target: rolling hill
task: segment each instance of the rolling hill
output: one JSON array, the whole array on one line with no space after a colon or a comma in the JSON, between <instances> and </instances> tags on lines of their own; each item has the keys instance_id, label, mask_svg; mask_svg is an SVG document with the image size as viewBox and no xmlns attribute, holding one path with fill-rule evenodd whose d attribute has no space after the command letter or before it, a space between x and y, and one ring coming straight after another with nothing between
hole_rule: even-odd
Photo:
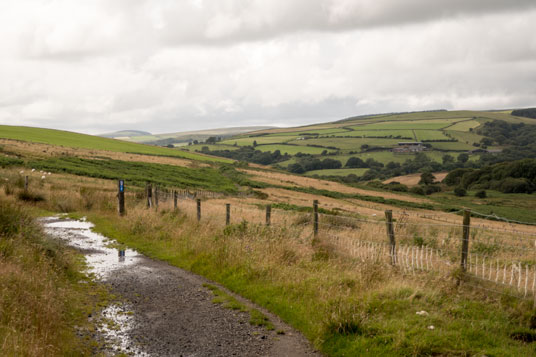
<instances>
[{"instance_id":1,"label":"rolling hill","mask_svg":"<svg viewBox=\"0 0 536 357\"><path fill-rule=\"evenodd\" d=\"M265 126L249 126L247 127L240 127L220 128L204 130L179 132L159 134L153 134L136 131L120 131L115 133L117 134L114 138L140 143L159 145L170 145L179 144L178 146L195 141L204 141L210 137L216 137L225 138L234 136L254 131L269 129L273 127Z\"/></svg>"},{"instance_id":2,"label":"rolling hill","mask_svg":"<svg viewBox=\"0 0 536 357\"><path fill-rule=\"evenodd\" d=\"M122 130L98 135L99 136L109 138L126 138L134 136L148 136L153 135L149 132L137 130Z\"/></svg>"},{"instance_id":3,"label":"rolling hill","mask_svg":"<svg viewBox=\"0 0 536 357\"><path fill-rule=\"evenodd\" d=\"M113 152L130 153L159 156L166 156L207 162L231 162L231 160L213 157L209 157L195 153L174 149L153 146L100 137L65 131L49 129L19 126L14 126L0 125L0 138L5 139L11 139L28 142L45 144L75 148L101 150Z\"/></svg>"},{"instance_id":4,"label":"rolling hill","mask_svg":"<svg viewBox=\"0 0 536 357\"><path fill-rule=\"evenodd\" d=\"M352 167L347 167L348 159L352 157L383 166L390 164L394 167L416 157L420 151L433 162L442 163L445 155L449 155L455 162L461 154L470 153L469 161L476 161L482 153L499 152L508 147L504 145L483 143L484 136L478 131L485 123L501 120L511 124L536 124L536 119L510 115L512 111L471 111L467 110L451 111L435 111L383 114L352 117L329 123L290 128L272 128L234 136L209 147L203 144L189 146L187 150L240 159L248 147L258 153L249 155L252 162L265 163L254 159L264 159L258 152L271 153L274 157L271 163L292 170L296 168L296 164L305 161L304 157L321 160L328 158L340 162L340 167L322 167L318 165L303 169L308 175L331 176L345 176L350 174L363 176L371 165ZM417 150L413 150L408 142L417 142L422 143ZM284 156L284 161L278 161L279 155L273 155L277 151ZM298 168L293 172L302 173Z\"/></svg>"}]
</instances>

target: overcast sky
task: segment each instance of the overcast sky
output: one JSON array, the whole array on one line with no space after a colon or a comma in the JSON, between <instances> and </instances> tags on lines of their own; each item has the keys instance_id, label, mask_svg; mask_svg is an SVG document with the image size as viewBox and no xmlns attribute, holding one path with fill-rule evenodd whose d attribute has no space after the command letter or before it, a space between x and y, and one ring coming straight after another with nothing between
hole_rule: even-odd
<instances>
[{"instance_id":1,"label":"overcast sky","mask_svg":"<svg viewBox=\"0 0 536 357\"><path fill-rule=\"evenodd\" d=\"M536 0L162 0L0 0L0 123L46 127L90 133L100 133L123 129L139 129L156 133L248 125L297 125L327 121L368 113L440 109L484 109L536 106Z\"/></svg>"}]
</instances>

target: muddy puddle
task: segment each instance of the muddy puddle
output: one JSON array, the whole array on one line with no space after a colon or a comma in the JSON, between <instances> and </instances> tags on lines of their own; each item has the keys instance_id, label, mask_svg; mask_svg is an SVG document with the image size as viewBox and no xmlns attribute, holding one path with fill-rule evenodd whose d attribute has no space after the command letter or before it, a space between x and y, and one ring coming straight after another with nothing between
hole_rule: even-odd
<instances>
[{"instance_id":1,"label":"muddy puddle","mask_svg":"<svg viewBox=\"0 0 536 357\"><path fill-rule=\"evenodd\" d=\"M68 245L78 250L84 254L89 273L95 276L96 281L107 283L110 277L122 270L131 268L140 262L143 256L134 250L121 248L115 241L92 231L94 225L84 220L72 220L59 217L48 217L40 220L47 234L62 241ZM131 307L126 303L114 303L102 310L99 318L98 329L99 334L104 340L106 348L110 354L123 353L134 356L150 356L138 347L129 337L129 333L134 326L134 318Z\"/></svg>"}]
</instances>

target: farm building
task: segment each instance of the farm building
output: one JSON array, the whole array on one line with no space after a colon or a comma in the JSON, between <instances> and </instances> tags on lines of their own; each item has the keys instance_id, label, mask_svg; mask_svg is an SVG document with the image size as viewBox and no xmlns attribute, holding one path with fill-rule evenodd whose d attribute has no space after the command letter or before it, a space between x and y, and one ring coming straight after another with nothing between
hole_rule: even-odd
<instances>
[{"instance_id":1,"label":"farm building","mask_svg":"<svg viewBox=\"0 0 536 357\"><path fill-rule=\"evenodd\" d=\"M394 153L411 153L420 152L425 150L425 147L422 142L399 142L397 147L393 148L392 151Z\"/></svg>"}]
</instances>

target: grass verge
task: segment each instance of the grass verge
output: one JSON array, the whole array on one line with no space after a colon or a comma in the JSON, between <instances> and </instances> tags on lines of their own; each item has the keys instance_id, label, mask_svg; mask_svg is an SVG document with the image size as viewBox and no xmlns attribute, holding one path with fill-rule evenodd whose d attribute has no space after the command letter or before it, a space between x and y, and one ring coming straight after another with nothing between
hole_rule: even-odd
<instances>
[{"instance_id":1,"label":"grass verge","mask_svg":"<svg viewBox=\"0 0 536 357\"><path fill-rule=\"evenodd\" d=\"M334 251L328 239L320 237L313 246L310 238L291 228L264 227L260 225L242 224L221 229L205 223L200 225L177 212L153 212L140 209L129 212L129 217L119 219L103 214L91 213L88 218L96 224L97 231L128 245L151 257L166 261L173 265L195 272L221 284L232 291L268 309L299 330L320 350L329 356L380 355L417 356L426 355L472 355L505 356L534 355L535 347L526 338L536 327L530 322L535 320L532 302L465 286L458 289L450 278L427 273L407 274L381 264L373 264L345 258Z\"/></svg>"},{"instance_id":2,"label":"grass verge","mask_svg":"<svg viewBox=\"0 0 536 357\"><path fill-rule=\"evenodd\" d=\"M104 299L107 291L93 283L89 277L81 272L84 268L84 264L80 256L46 237L27 210L0 199L0 350L4 356L45 356L90 355L98 348L98 343L91 337L95 327L88 320Z\"/></svg>"}]
</instances>

